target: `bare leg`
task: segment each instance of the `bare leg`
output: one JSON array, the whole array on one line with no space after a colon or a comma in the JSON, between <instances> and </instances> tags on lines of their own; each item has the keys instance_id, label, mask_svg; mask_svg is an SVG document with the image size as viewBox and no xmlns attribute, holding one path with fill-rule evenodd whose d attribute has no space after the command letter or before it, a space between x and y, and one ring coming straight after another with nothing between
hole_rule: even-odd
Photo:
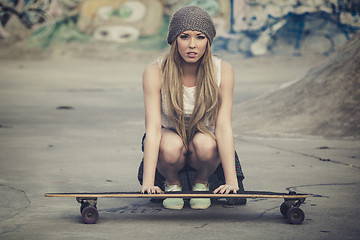
<instances>
[{"instance_id":1,"label":"bare leg","mask_svg":"<svg viewBox=\"0 0 360 240\"><path fill-rule=\"evenodd\" d=\"M167 185L181 185L179 178L178 173L185 165L185 157L186 149L179 135L172 131L167 129L162 129L162 135L160 143L159 152L159 157L157 167L161 175L165 177Z\"/></svg>"},{"instance_id":2,"label":"bare leg","mask_svg":"<svg viewBox=\"0 0 360 240\"><path fill-rule=\"evenodd\" d=\"M197 173L195 180L195 183L201 183L207 185L208 183L208 179L214 172L220 163L220 157L218 152L216 140L210 136L206 134L201 133L197 133L189 144L189 150L191 154L189 158L189 164L192 168L196 169Z\"/></svg>"}]
</instances>

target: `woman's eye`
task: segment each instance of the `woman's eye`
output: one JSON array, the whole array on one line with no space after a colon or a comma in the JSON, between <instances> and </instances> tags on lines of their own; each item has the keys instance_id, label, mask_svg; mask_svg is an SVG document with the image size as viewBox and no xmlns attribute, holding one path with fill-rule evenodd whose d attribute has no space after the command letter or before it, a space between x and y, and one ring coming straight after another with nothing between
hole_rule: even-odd
<instances>
[{"instance_id":1,"label":"woman's eye","mask_svg":"<svg viewBox=\"0 0 360 240\"><path fill-rule=\"evenodd\" d=\"M206 38L204 37L206 36L198 36L197 38L201 40Z\"/></svg>"},{"instance_id":2,"label":"woman's eye","mask_svg":"<svg viewBox=\"0 0 360 240\"><path fill-rule=\"evenodd\" d=\"M180 38L183 39L188 39L188 36L186 35L181 35Z\"/></svg>"}]
</instances>

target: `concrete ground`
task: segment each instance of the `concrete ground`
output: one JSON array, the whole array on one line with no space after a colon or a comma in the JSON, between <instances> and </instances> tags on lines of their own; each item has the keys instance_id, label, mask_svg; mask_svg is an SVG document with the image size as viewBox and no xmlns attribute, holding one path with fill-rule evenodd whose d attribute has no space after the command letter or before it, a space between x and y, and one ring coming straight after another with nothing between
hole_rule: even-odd
<instances>
[{"instance_id":1,"label":"concrete ground","mask_svg":"<svg viewBox=\"0 0 360 240\"><path fill-rule=\"evenodd\" d=\"M235 143L246 178L244 182L246 190L257 190L286 192L290 190L311 194L302 207L307 217L302 225L289 225L279 212L282 199L249 199L247 204L242 206L230 206L223 202L214 203L209 209L202 211L191 210L187 204L182 211L165 210L160 203L151 203L146 199L99 199L98 206L100 217L96 225L81 224L79 205L73 198L44 198L44 192L87 192L140 191L140 186L137 181L137 168L142 156L140 142L144 129L141 81L142 72L149 59L122 61L80 60L71 59L25 60L9 60L1 59L0 67L0 239L215 239L359 239L360 211L358 205L360 198L360 142L349 140L332 140L305 136L285 137L235 136ZM311 58L269 57L244 60L228 55L227 60L234 65L236 77L235 102L245 101L301 76L312 66L324 58Z\"/></svg>"}]
</instances>

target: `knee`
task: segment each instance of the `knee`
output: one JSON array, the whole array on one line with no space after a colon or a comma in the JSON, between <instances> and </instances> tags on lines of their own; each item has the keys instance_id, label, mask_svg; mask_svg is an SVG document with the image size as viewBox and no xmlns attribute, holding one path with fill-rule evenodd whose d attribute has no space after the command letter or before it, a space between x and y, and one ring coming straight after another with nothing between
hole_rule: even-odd
<instances>
[{"instance_id":1,"label":"knee","mask_svg":"<svg viewBox=\"0 0 360 240\"><path fill-rule=\"evenodd\" d=\"M171 137L162 137L160 142L159 151L159 161L168 164L177 164L179 160L180 160L184 150L184 146L180 138L178 139Z\"/></svg>"},{"instance_id":2,"label":"knee","mask_svg":"<svg viewBox=\"0 0 360 240\"><path fill-rule=\"evenodd\" d=\"M194 137L192 141L192 145L197 156L200 161L208 161L212 160L216 158L218 154L217 144L215 140L210 136L206 134L201 133L197 133Z\"/></svg>"}]
</instances>

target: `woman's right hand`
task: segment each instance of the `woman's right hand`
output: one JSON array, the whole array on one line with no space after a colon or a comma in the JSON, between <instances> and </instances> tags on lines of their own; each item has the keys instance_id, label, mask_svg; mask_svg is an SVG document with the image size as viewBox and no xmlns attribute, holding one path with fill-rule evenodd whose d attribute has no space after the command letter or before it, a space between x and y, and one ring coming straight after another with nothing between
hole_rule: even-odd
<instances>
[{"instance_id":1,"label":"woman's right hand","mask_svg":"<svg viewBox=\"0 0 360 240\"><path fill-rule=\"evenodd\" d=\"M142 188L141 193L146 194L144 193L153 194L160 194L164 192L157 186L144 186L143 184Z\"/></svg>"}]
</instances>

